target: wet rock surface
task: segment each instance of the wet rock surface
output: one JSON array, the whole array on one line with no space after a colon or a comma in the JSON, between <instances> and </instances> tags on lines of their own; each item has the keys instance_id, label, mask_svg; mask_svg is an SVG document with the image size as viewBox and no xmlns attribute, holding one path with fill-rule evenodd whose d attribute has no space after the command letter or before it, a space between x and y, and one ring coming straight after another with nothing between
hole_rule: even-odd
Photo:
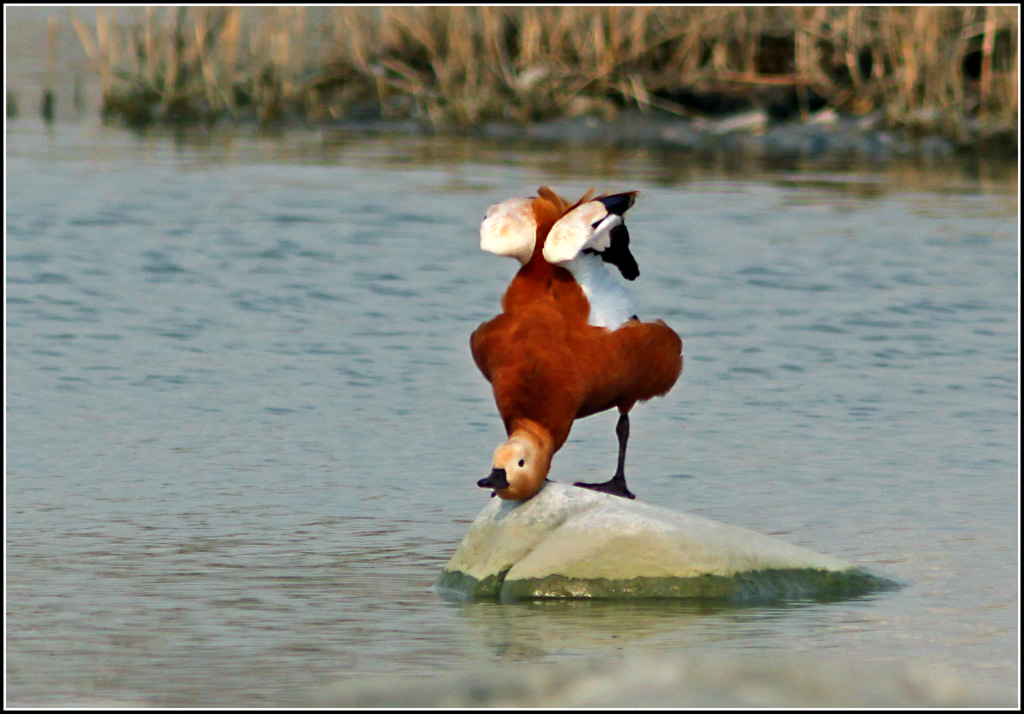
<instances>
[{"instance_id":1,"label":"wet rock surface","mask_svg":"<svg viewBox=\"0 0 1024 714\"><path fill-rule=\"evenodd\" d=\"M435 585L442 596L509 600L555 598L688 598L758 601L785 598L839 599L897 586L895 582L852 564L746 529L657 506L553 482L525 502L493 500L481 511Z\"/></svg>"}]
</instances>

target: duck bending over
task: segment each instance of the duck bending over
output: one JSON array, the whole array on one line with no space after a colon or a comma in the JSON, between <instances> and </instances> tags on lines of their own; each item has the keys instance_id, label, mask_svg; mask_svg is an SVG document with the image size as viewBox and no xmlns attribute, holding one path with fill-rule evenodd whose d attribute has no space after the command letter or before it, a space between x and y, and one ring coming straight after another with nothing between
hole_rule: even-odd
<instances>
[{"instance_id":1,"label":"duck bending over","mask_svg":"<svg viewBox=\"0 0 1024 714\"><path fill-rule=\"evenodd\" d=\"M627 293L604 265L615 265L627 280L639 275L622 217L635 200L636 191L591 198L591 192L572 205L544 186L535 198L511 199L491 207L481 227L481 248L490 252L517 258L523 264L501 299L502 313L476 328L470 339L473 359L491 386L509 438L494 451L491 474L477 483L504 499L526 500L538 492L546 479L555 453L565 444L574 420L617 407L620 415L616 428L618 455L617 469L609 481L574 485L634 499L626 485L624 469L629 432L629 412L636 403L666 394L676 382L682 369L681 340L663 321L641 322Z\"/></svg>"}]
</instances>

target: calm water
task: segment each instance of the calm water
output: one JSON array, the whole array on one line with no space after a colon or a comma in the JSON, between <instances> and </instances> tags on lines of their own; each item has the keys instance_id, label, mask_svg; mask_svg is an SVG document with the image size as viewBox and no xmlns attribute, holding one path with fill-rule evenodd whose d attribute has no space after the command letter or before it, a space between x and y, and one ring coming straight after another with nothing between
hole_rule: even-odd
<instances>
[{"instance_id":1,"label":"calm water","mask_svg":"<svg viewBox=\"0 0 1024 714\"><path fill-rule=\"evenodd\" d=\"M983 181L966 174L768 170L739 172L653 152L543 152L441 140L330 139L311 134L192 143L83 126L58 126L51 134L24 120L7 128L7 682L10 703L132 702L182 706L284 703L327 683L370 673L431 673L484 663L551 662L643 652L817 652L884 661L922 660L953 665L982 687L1018 686L1018 210L1016 182ZM479 252L477 228L487 206L547 184L572 197L589 188L642 191L629 223L642 276L631 288L643 318L663 317L684 337L685 371L671 395L635 409L628 464L637 497L761 531L871 567L906 583L905 589L847 602L732 608L620 603L458 604L441 600L430 587L488 496L475 486L503 434L487 385L471 363L467 336L494 313L516 263ZM605 477L614 469L614 414L580 421L552 469L556 480Z\"/></svg>"}]
</instances>

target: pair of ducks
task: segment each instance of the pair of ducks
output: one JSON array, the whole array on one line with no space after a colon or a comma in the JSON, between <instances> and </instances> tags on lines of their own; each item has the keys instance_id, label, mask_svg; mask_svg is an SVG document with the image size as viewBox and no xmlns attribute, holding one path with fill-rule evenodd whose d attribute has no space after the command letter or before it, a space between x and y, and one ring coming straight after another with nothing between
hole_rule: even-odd
<instances>
[{"instance_id":1,"label":"pair of ducks","mask_svg":"<svg viewBox=\"0 0 1024 714\"><path fill-rule=\"evenodd\" d=\"M490 383L509 438L494 451L491 474L477 483L505 500L525 500L538 493L546 480L554 454L564 445L574 420L617 407L618 466L613 477L605 483L578 483L574 485L634 499L626 486L624 469L629 430L629 413L635 403L668 393L682 371L681 338L662 321L640 322L628 293L604 265L614 265L628 281L640 274L629 248L629 236L622 217L635 201L636 191L592 197L593 190L572 205L545 186L540 188L536 197L511 199L490 207L481 226L481 248L486 251L518 259L522 266L501 299L502 313L475 329L470 340L475 363Z\"/></svg>"}]
</instances>

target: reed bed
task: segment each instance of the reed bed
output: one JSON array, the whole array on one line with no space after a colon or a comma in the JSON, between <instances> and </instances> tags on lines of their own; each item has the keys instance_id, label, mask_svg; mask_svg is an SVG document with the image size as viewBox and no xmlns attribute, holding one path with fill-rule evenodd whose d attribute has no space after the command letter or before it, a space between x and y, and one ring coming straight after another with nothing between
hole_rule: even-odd
<instances>
[{"instance_id":1,"label":"reed bed","mask_svg":"<svg viewBox=\"0 0 1024 714\"><path fill-rule=\"evenodd\" d=\"M611 119L622 108L692 117L727 109L789 103L800 116L827 105L854 117L878 112L887 125L937 132L962 141L999 132L1016 132L1018 109L1018 13L1016 7L457 7L176 7L144 8L128 19L99 8L94 29L73 17L76 30L101 78L105 116L138 125L161 121L324 121L373 118L418 120L434 128L466 128L490 120L525 122L589 114Z\"/></svg>"}]
</instances>

